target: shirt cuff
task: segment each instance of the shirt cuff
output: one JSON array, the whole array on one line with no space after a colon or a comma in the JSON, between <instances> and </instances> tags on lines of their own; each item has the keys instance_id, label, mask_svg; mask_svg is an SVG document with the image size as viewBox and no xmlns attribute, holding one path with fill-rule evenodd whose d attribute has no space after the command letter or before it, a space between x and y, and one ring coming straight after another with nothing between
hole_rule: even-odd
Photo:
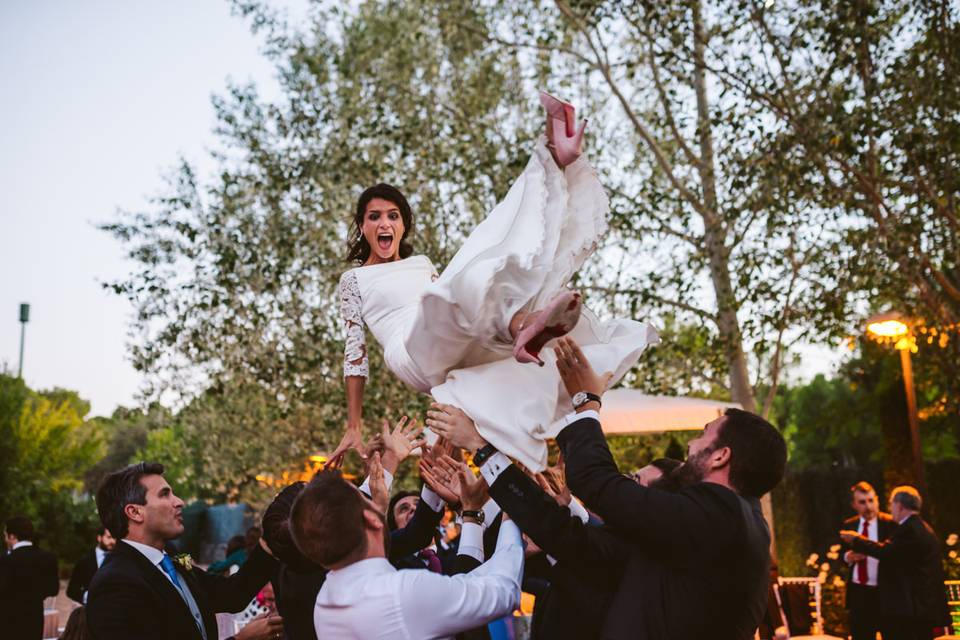
<instances>
[{"instance_id":1,"label":"shirt cuff","mask_svg":"<svg viewBox=\"0 0 960 640\"><path fill-rule=\"evenodd\" d=\"M566 415L563 419L563 424L562 429L576 421L585 418L592 418L599 422L600 422L600 416L598 411L591 409L578 413L574 411Z\"/></svg>"},{"instance_id":2,"label":"shirt cuff","mask_svg":"<svg viewBox=\"0 0 960 640\"><path fill-rule=\"evenodd\" d=\"M483 528L479 524L472 522L463 522L461 527L460 540L458 551L458 555L466 555L472 557L482 563L484 560L483 537Z\"/></svg>"},{"instance_id":3,"label":"shirt cuff","mask_svg":"<svg viewBox=\"0 0 960 640\"><path fill-rule=\"evenodd\" d=\"M428 486L424 484L421 491L421 499L435 512L439 512L443 509L444 503L443 499L438 495Z\"/></svg>"},{"instance_id":4,"label":"shirt cuff","mask_svg":"<svg viewBox=\"0 0 960 640\"><path fill-rule=\"evenodd\" d=\"M388 492L390 491L394 477L392 473L385 469L383 469L385 486ZM369 475L364 481L359 488L360 491L369 497L371 496L369 485Z\"/></svg>"},{"instance_id":5,"label":"shirt cuff","mask_svg":"<svg viewBox=\"0 0 960 640\"><path fill-rule=\"evenodd\" d=\"M512 464L509 458L499 451L491 455L480 467L480 472L490 488L502 472Z\"/></svg>"},{"instance_id":6,"label":"shirt cuff","mask_svg":"<svg viewBox=\"0 0 960 640\"><path fill-rule=\"evenodd\" d=\"M575 498L571 498L568 508L572 516L576 517L586 524L589 520L589 514L583 505Z\"/></svg>"},{"instance_id":7,"label":"shirt cuff","mask_svg":"<svg viewBox=\"0 0 960 640\"><path fill-rule=\"evenodd\" d=\"M484 513L484 520L483 529L486 530L493 522L500 513L501 509L497 503L490 497L484 505L482 509Z\"/></svg>"}]
</instances>

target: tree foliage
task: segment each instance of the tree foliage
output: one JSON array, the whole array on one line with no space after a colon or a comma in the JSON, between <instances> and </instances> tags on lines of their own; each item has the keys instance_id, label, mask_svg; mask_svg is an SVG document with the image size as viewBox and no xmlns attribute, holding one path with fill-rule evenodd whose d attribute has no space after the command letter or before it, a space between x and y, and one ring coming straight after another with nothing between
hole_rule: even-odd
<instances>
[{"instance_id":1,"label":"tree foliage","mask_svg":"<svg viewBox=\"0 0 960 640\"><path fill-rule=\"evenodd\" d=\"M0 518L21 514L31 518L44 544L69 560L79 552L78 534L91 532L95 516L91 501L82 493L84 473L104 454L103 434L96 422L84 419L90 406L74 392L60 389L38 392L28 389L21 379L5 374L0 374L0 473Z\"/></svg>"}]
</instances>

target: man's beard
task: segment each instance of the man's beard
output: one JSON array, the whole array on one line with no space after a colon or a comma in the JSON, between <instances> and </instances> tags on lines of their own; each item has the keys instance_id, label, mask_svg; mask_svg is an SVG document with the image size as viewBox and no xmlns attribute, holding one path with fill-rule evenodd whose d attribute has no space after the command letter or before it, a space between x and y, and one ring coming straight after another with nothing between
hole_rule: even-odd
<instances>
[{"instance_id":1,"label":"man's beard","mask_svg":"<svg viewBox=\"0 0 960 640\"><path fill-rule=\"evenodd\" d=\"M107 547L102 543L98 543L98 547L103 551L105 552L109 552L111 549Z\"/></svg>"},{"instance_id":2,"label":"man's beard","mask_svg":"<svg viewBox=\"0 0 960 640\"><path fill-rule=\"evenodd\" d=\"M683 464L678 467L671 473L671 477L678 485L680 489L702 482L706 474L706 461L715 449L710 448L701 451L688 458Z\"/></svg>"}]
</instances>

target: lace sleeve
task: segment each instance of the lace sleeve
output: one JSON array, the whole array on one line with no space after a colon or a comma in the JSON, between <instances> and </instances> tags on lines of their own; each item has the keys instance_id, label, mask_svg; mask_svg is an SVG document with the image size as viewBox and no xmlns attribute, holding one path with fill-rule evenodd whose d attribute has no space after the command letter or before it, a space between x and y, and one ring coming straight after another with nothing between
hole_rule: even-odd
<instances>
[{"instance_id":1,"label":"lace sleeve","mask_svg":"<svg viewBox=\"0 0 960 640\"><path fill-rule=\"evenodd\" d=\"M350 376L368 377L369 369L366 348L364 326L361 311L361 299L355 272L347 271L341 278L339 286L340 307L345 329L345 349L343 369L345 377Z\"/></svg>"}]
</instances>

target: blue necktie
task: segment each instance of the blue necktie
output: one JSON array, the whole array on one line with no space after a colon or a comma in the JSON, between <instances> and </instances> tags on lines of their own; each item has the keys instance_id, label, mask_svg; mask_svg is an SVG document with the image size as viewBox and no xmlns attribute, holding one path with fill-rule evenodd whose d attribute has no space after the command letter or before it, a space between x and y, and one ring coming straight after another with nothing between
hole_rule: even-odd
<instances>
[{"instance_id":1,"label":"blue necktie","mask_svg":"<svg viewBox=\"0 0 960 640\"><path fill-rule=\"evenodd\" d=\"M173 583L178 589L182 589L179 580L178 575L173 562L169 555L165 554L164 555L160 565L164 572L169 576Z\"/></svg>"}]
</instances>

